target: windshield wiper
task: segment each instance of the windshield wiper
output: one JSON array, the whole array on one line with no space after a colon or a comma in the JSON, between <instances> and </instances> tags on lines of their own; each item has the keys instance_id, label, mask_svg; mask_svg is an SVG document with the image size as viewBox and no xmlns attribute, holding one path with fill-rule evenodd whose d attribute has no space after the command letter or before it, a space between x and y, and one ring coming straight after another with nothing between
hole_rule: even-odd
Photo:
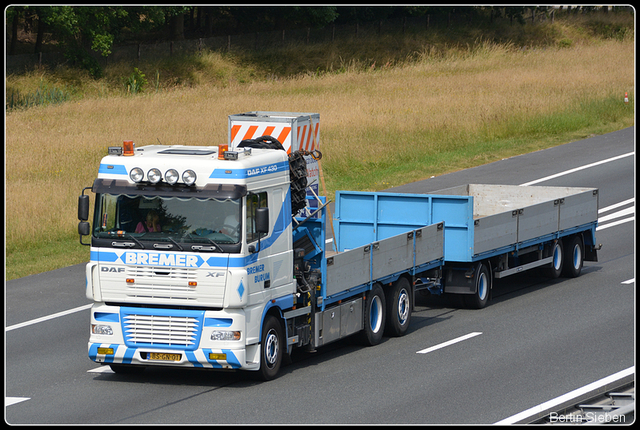
<instances>
[{"instance_id":1,"label":"windshield wiper","mask_svg":"<svg viewBox=\"0 0 640 430\"><path fill-rule=\"evenodd\" d=\"M169 236L167 236L167 240L168 239L179 248L180 251L182 251L184 250L182 246L177 243L174 239Z\"/></svg>"},{"instance_id":2,"label":"windshield wiper","mask_svg":"<svg viewBox=\"0 0 640 430\"><path fill-rule=\"evenodd\" d=\"M193 236L189 233L186 234L190 240L199 239L205 240L209 242L209 243L213 245L213 247L206 247L199 245L192 245L191 248L192 250L205 251L214 251L223 252L222 248L216 242L211 239L207 237L199 236L197 236L197 238Z\"/></svg>"}]
</instances>

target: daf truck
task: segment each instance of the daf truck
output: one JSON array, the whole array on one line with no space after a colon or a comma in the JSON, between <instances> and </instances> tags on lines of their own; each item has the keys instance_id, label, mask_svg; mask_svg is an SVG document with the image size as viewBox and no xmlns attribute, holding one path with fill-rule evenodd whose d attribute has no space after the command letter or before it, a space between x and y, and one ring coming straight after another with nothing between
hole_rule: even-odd
<instances>
[{"instance_id":1,"label":"daf truck","mask_svg":"<svg viewBox=\"0 0 640 430\"><path fill-rule=\"evenodd\" d=\"M494 279L536 268L546 271L549 276L579 276L584 261L597 261L596 231L599 190L590 188L538 187L470 184L430 194L407 194L337 191L334 218L328 219L328 199L318 195L318 114L281 112L250 112L229 117L229 142L215 146L153 145L137 147L133 141L125 141L121 147L110 147L98 167L95 182L83 190L78 203L80 243L90 247L90 258L86 268L85 294L92 302L88 347L89 358L123 374L154 366L250 370L264 380L275 379L285 358L297 348L312 350L348 336L358 336L365 345L377 345L385 335L402 336L408 331L417 293L462 294L468 307L481 308L488 304ZM88 189L94 194L93 218L89 224L90 208Z\"/></svg>"}]
</instances>

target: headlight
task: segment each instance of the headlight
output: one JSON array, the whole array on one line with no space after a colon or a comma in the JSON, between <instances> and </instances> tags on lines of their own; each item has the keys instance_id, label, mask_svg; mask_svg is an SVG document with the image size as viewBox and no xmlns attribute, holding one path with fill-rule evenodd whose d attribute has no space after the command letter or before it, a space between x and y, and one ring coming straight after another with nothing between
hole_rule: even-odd
<instances>
[{"instance_id":1,"label":"headlight","mask_svg":"<svg viewBox=\"0 0 640 430\"><path fill-rule=\"evenodd\" d=\"M130 179L134 182L138 183L138 182L142 181L144 174L143 170L138 167L134 167L130 172Z\"/></svg>"},{"instance_id":2,"label":"headlight","mask_svg":"<svg viewBox=\"0 0 640 430\"><path fill-rule=\"evenodd\" d=\"M241 336L241 331L219 331L217 330L212 332L211 336L211 340L217 341L240 340Z\"/></svg>"},{"instance_id":3,"label":"headlight","mask_svg":"<svg viewBox=\"0 0 640 430\"><path fill-rule=\"evenodd\" d=\"M111 327L112 326L106 325L93 324L92 323L91 328L93 334L104 335L113 335L113 331Z\"/></svg>"},{"instance_id":4,"label":"headlight","mask_svg":"<svg viewBox=\"0 0 640 430\"><path fill-rule=\"evenodd\" d=\"M161 181L162 177L160 170L156 168L153 168L148 171L147 175L148 181L154 184L155 184Z\"/></svg>"},{"instance_id":5,"label":"headlight","mask_svg":"<svg viewBox=\"0 0 640 430\"><path fill-rule=\"evenodd\" d=\"M179 177L179 174L177 170L173 169L170 169L165 172L165 181L171 185L173 185L178 181Z\"/></svg>"},{"instance_id":6,"label":"headlight","mask_svg":"<svg viewBox=\"0 0 640 430\"><path fill-rule=\"evenodd\" d=\"M182 177L183 180L186 185L191 185L195 183L196 179L196 173L192 170L185 170L187 171L183 172Z\"/></svg>"}]
</instances>

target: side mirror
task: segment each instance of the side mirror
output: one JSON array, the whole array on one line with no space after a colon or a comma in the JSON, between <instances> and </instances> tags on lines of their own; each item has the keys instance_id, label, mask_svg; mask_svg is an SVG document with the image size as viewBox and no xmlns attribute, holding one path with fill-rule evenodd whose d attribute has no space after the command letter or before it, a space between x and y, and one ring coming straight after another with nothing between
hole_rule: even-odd
<instances>
[{"instance_id":1,"label":"side mirror","mask_svg":"<svg viewBox=\"0 0 640 430\"><path fill-rule=\"evenodd\" d=\"M81 221L87 221L89 216L89 196L84 194L78 197L78 219Z\"/></svg>"},{"instance_id":2,"label":"side mirror","mask_svg":"<svg viewBox=\"0 0 640 430\"><path fill-rule=\"evenodd\" d=\"M256 232L259 234L267 234L269 231L269 208L257 208L255 214Z\"/></svg>"},{"instance_id":3,"label":"side mirror","mask_svg":"<svg viewBox=\"0 0 640 430\"><path fill-rule=\"evenodd\" d=\"M85 236L90 234L91 233L90 228L90 223L85 221L83 221L78 223L78 232L80 236Z\"/></svg>"},{"instance_id":4,"label":"side mirror","mask_svg":"<svg viewBox=\"0 0 640 430\"><path fill-rule=\"evenodd\" d=\"M90 235L91 231L91 227L89 222L87 222L89 215L89 196L84 194L84 190L91 189L91 187L87 187L82 190L82 195L79 196L78 201L78 218L80 221L78 225L78 232L80 236L80 244L85 245L90 245L90 243L82 243L82 236Z\"/></svg>"}]
</instances>

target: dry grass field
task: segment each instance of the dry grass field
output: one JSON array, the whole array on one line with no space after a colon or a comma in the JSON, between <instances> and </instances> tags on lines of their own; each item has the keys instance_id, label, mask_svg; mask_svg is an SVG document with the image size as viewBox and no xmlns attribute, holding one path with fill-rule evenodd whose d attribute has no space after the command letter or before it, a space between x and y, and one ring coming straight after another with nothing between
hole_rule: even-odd
<instances>
[{"instance_id":1,"label":"dry grass field","mask_svg":"<svg viewBox=\"0 0 640 430\"><path fill-rule=\"evenodd\" d=\"M634 41L628 37L624 40L606 40L560 48L521 49L510 44L479 43L472 49L433 53L427 49L415 53L416 60L391 67L365 67L359 62L347 63L340 73L304 74L288 79L257 80L241 83L229 80L223 85L205 82L195 86L135 95L110 94L6 113L5 170L6 280L87 261L89 248L77 244L77 198L83 188L91 185L108 146L119 146L123 140L134 140L137 147L152 144L215 145L227 142L227 115L256 110L319 113L322 165L330 199L337 189L378 190L578 139L634 125L633 98L627 106L623 102L624 92L634 95ZM210 62L221 62L218 54L210 54Z\"/></svg>"}]
</instances>

